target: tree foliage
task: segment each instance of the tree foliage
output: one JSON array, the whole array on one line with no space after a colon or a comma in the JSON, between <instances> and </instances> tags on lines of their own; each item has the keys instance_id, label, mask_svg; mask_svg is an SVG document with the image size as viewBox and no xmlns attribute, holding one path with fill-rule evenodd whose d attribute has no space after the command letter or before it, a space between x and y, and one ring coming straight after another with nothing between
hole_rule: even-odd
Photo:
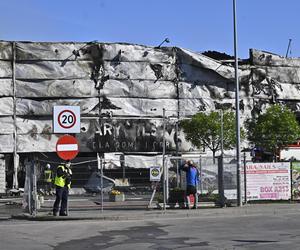
<instances>
[{"instance_id":1,"label":"tree foliage","mask_svg":"<svg viewBox=\"0 0 300 250\"><path fill-rule=\"evenodd\" d=\"M195 146L199 148L206 147L210 149L213 153L213 157L215 158L215 153L221 149L221 120L219 112L212 112L208 114L204 113L198 113L193 116L190 120L183 120L180 124L185 134L187 140L191 142ZM233 112L224 112L223 119L223 143L224 149L231 149L235 146L236 142L236 135L235 116ZM245 136L244 135L244 131L241 130L241 137Z\"/></svg>"},{"instance_id":2,"label":"tree foliage","mask_svg":"<svg viewBox=\"0 0 300 250\"><path fill-rule=\"evenodd\" d=\"M296 142L296 140L300 138L300 128L295 115L291 110L284 106L276 104L271 106L267 109L265 113L261 114L257 117L247 121L248 137L249 141L255 145L260 147L267 151L272 152L274 157L278 149L286 145Z\"/></svg>"}]
</instances>

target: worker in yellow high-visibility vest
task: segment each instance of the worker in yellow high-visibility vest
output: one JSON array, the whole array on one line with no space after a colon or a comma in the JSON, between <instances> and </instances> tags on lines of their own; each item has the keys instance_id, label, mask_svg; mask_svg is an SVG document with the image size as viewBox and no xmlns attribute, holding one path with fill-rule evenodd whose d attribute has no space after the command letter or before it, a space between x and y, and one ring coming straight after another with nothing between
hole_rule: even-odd
<instances>
[{"instance_id":1,"label":"worker in yellow high-visibility vest","mask_svg":"<svg viewBox=\"0 0 300 250\"><path fill-rule=\"evenodd\" d=\"M69 190L71 186L71 180L72 174L71 165L70 161L66 161L65 165L60 165L57 167L56 176L54 180L54 182L56 189L56 199L53 206L53 215L56 216L58 215L58 211L60 216L67 216L68 214L67 208L68 204L68 198Z\"/></svg>"},{"instance_id":2,"label":"worker in yellow high-visibility vest","mask_svg":"<svg viewBox=\"0 0 300 250\"><path fill-rule=\"evenodd\" d=\"M47 164L44 171L44 180L45 192L46 196L47 194L50 195L52 194L52 188L53 176L50 164Z\"/></svg>"}]
</instances>

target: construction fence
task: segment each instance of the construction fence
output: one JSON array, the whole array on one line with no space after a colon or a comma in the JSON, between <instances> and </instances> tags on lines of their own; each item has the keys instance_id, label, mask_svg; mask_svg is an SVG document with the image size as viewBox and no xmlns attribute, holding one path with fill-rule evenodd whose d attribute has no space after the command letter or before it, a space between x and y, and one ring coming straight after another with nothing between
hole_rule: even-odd
<instances>
[{"instance_id":1,"label":"construction fence","mask_svg":"<svg viewBox=\"0 0 300 250\"><path fill-rule=\"evenodd\" d=\"M82 210L93 209L104 211L114 209L161 209L181 207L185 206L184 193L186 185L184 172L180 171L180 167L185 160L192 160L196 165L200 174L200 181L197 188L199 205L207 202L219 206L233 205L237 199L237 165L235 157L224 157L222 162L221 157L215 158L200 155L166 156L161 155L151 156L128 156L119 154L117 159L100 156L80 158L72 164L72 187L70 191L69 207L70 211L78 209ZM241 161L240 190L243 203L256 200L284 200L299 199L299 163L282 162L278 163L258 163ZM30 214L36 214L40 211L47 211L51 212L55 197L53 183L46 182L44 171L47 163L40 159L26 162L26 176L23 206ZM150 179L152 169L159 170L158 179ZM61 163L52 161L51 168L54 177L56 167Z\"/></svg>"},{"instance_id":2,"label":"construction fence","mask_svg":"<svg viewBox=\"0 0 300 250\"><path fill-rule=\"evenodd\" d=\"M212 157L204 157L200 155L192 155L179 157L158 155L154 156L136 156L119 154L112 157L84 157L76 159L72 164L72 187L70 191L69 209L98 209L102 211L108 209L134 209L165 208L168 206L179 206L179 204L172 204L172 197L169 195L178 191L184 192L185 188L185 173L180 171L180 167L184 160L192 160L196 165L201 176L199 186L197 187L200 198L199 202L205 201L206 197L216 198L218 194L218 159L213 160ZM26 172L24 199L23 205L31 214L35 214L39 211L43 211L48 210L50 214L55 198L55 191L53 182L47 182L49 170L46 164L50 164L52 179L55 175L56 169L60 162L51 162L36 158L35 160L25 162ZM233 158L224 159L224 186L226 195L234 197L234 191L236 188L236 165ZM156 182L150 179L150 169L154 167L158 168L160 172L159 178Z\"/></svg>"}]
</instances>

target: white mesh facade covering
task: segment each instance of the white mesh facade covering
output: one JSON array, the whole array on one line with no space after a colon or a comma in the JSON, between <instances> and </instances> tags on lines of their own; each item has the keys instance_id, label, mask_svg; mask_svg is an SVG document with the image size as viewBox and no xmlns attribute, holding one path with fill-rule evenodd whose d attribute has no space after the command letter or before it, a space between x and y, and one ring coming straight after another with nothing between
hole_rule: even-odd
<instances>
[{"instance_id":1,"label":"white mesh facade covering","mask_svg":"<svg viewBox=\"0 0 300 250\"><path fill-rule=\"evenodd\" d=\"M181 48L171 47L156 48L130 44L76 43L56 43L10 42L1 41L0 49L0 153L12 153L16 141L16 152L54 152L58 135L52 133L52 108L57 105L75 105L81 107L81 133L76 135L79 141L80 152L96 152L95 133L99 136L101 150L105 152L123 151L130 152L150 152L161 151L162 141L162 109L165 108L167 121L166 132L167 147L171 150L175 148L174 138L176 121L200 111L209 111L225 107L233 110L235 97L234 80L234 66L229 62L220 61ZM251 50L249 60L243 61L239 67L241 120L263 111L270 103L277 102L287 103L295 112L299 111L300 91L300 60L285 58L266 52ZM191 151L195 150L184 138L183 134L179 133L180 151ZM16 131L16 139L13 138L14 131ZM101 117L99 124L99 112Z\"/></svg>"}]
</instances>

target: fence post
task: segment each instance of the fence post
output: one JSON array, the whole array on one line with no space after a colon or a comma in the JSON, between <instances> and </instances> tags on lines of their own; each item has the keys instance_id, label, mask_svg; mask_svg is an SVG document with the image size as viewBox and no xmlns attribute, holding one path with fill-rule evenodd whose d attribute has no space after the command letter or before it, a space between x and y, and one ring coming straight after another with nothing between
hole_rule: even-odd
<instances>
[{"instance_id":1,"label":"fence post","mask_svg":"<svg viewBox=\"0 0 300 250\"><path fill-rule=\"evenodd\" d=\"M33 176L32 178L33 182L32 184L33 200L33 209L32 213L34 217L37 215L37 207L38 201L37 188L37 184L36 167L36 160L33 160L32 163L32 172Z\"/></svg>"},{"instance_id":2,"label":"fence post","mask_svg":"<svg viewBox=\"0 0 300 250\"><path fill-rule=\"evenodd\" d=\"M224 157L220 156L218 158L218 185L219 201L218 201L220 206L223 207L225 206L225 202L224 187L223 169L223 158Z\"/></svg>"},{"instance_id":3,"label":"fence post","mask_svg":"<svg viewBox=\"0 0 300 250\"><path fill-rule=\"evenodd\" d=\"M246 169L247 171L246 166L246 152L244 152L244 203L247 204L247 174Z\"/></svg>"},{"instance_id":4,"label":"fence post","mask_svg":"<svg viewBox=\"0 0 300 250\"><path fill-rule=\"evenodd\" d=\"M290 161L290 172L291 184L290 189L291 187L291 197L290 201L293 201L294 200L294 196L293 189L294 188L293 185L293 162L295 160Z\"/></svg>"},{"instance_id":5,"label":"fence post","mask_svg":"<svg viewBox=\"0 0 300 250\"><path fill-rule=\"evenodd\" d=\"M203 187L202 172L202 158L200 154L199 161L199 165L200 179L200 192L202 196L203 193Z\"/></svg>"},{"instance_id":6,"label":"fence post","mask_svg":"<svg viewBox=\"0 0 300 250\"><path fill-rule=\"evenodd\" d=\"M31 161L27 159L25 159L24 164L25 162L26 173L25 171L26 176L25 177L24 192L23 199L23 203L25 210L25 212L28 212L31 216L32 214L32 172Z\"/></svg>"},{"instance_id":7,"label":"fence post","mask_svg":"<svg viewBox=\"0 0 300 250\"><path fill-rule=\"evenodd\" d=\"M125 158L124 153L122 154L120 154L120 164L122 168L122 173L123 181L123 185L125 182L126 177L125 170Z\"/></svg>"},{"instance_id":8,"label":"fence post","mask_svg":"<svg viewBox=\"0 0 300 250\"><path fill-rule=\"evenodd\" d=\"M102 155L100 158L99 153L97 153L97 158L98 170L100 170L100 181L101 197L101 213L103 213L103 170Z\"/></svg>"}]
</instances>

